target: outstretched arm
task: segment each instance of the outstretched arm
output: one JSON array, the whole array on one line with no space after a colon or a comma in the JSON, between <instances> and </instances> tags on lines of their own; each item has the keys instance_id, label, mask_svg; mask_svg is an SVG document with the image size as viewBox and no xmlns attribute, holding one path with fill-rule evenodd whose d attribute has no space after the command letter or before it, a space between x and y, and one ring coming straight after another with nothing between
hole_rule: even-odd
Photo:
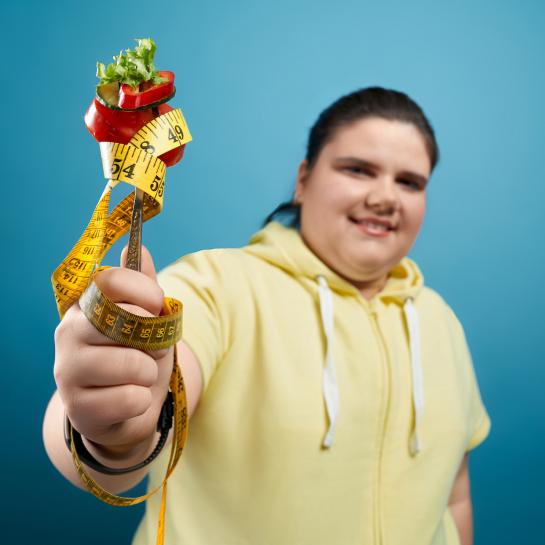
<instances>
[{"instance_id":1,"label":"outstretched arm","mask_svg":"<svg viewBox=\"0 0 545 545\"><path fill-rule=\"evenodd\" d=\"M473 524L472 507L468 461L469 453L466 453L459 468L452 490L448 505L457 527L460 539L462 545L473 545Z\"/></svg>"}]
</instances>

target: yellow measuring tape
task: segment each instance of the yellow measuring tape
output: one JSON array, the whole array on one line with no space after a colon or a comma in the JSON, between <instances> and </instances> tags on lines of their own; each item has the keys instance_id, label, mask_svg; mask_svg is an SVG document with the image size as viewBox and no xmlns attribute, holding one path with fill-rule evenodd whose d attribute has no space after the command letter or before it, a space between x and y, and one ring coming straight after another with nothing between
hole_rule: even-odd
<instances>
[{"instance_id":1,"label":"yellow measuring tape","mask_svg":"<svg viewBox=\"0 0 545 545\"><path fill-rule=\"evenodd\" d=\"M94 275L103 268L100 263L114 242L129 230L135 193L127 196L109 213L110 192L120 181L128 183L144 191L143 222L159 213L162 207L166 166L157 156L188 143L192 138L180 108L175 109L150 121L136 133L128 144L101 142L100 147L104 175L108 181L84 232L76 244L52 275L53 288L60 319L78 299L83 313L100 332L122 345L145 350L153 350L174 346L174 364L169 383L174 402L174 426L171 450L166 473L162 484L147 494L136 498L121 497L106 491L87 473L77 454L72 435L72 455L75 467L86 488L99 499L112 505L127 506L143 502L163 487L157 538L157 545L164 543L164 520L166 504L167 482L181 455L188 433L187 403L183 379L177 360L176 342L182 337L182 303L173 298L165 298L161 317L144 317L135 315L119 307L105 296L92 280Z\"/></svg>"},{"instance_id":2,"label":"yellow measuring tape","mask_svg":"<svg viewBox=\"0 0 545 545\"><path fill-rule=\"evenodd\" d=\"M143 350L158 350L172 346L181 338L182 328L182 321L181 317L182 307L180 302L172 298L165 298L163 307L168 314L157 317L143 317L135 315L118 306L105 296L93 281L80 298L80 307L83 312L99 332L122 345Z\"/></svg>"}]
</instances>

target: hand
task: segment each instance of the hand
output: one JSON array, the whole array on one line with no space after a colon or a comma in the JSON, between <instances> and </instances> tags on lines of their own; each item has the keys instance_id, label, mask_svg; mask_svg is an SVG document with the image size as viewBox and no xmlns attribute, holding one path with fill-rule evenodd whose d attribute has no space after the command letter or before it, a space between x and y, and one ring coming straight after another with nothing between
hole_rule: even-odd
<instances>
[{"instance_id":1,"label":"hand","mask_svg":"<svg viewBox=\"0 0 545 545\"><path fill-rule=\"evenodd\" d=\"M66 412L73 426L88 440L118 455L129 454L136 448L151 443L154 439L158 417L168 389L173 362L173 348L149 352L121 346L98 332L82 313L76 302L67 312L55 332L55 355L54 376ZM146 249L142 247L142 272L121 268L111 268L96 274L94 281L104 294L121 307L135 314L146 316L158 316L163 306L163 293L157 282L152 257ZM126 247L121 255L121 263L125 261Z\"/></svg>"}]
</instances>

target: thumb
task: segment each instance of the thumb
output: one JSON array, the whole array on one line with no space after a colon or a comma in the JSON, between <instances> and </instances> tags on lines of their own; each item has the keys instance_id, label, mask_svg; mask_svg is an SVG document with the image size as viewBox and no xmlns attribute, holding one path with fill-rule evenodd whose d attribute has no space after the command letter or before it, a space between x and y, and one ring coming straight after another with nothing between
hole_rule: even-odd
<instances>
[{"instance_id":1,"label":"thumb","mask_svg":"<svg viewBox=\"0 0 545 545\"><path fill-rule=\"evenodd\" d=\"M156 281L156 272L152 257L150 253L145 246L142 245L141 250L141 272ZM128 244L123 249L121 253L120 262L121 267L126 267L126 262L128 250Z\"/></svg>"}]
</instances>

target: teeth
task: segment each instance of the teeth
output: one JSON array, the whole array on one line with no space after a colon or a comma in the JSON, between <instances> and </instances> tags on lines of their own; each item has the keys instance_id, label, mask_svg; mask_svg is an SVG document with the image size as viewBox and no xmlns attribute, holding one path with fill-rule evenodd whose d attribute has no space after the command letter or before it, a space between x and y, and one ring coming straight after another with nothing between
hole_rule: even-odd
<instances>
[{"instance_id":1,"label":"teeth","mask_svg":"<svg viewBox=\"0 0 545 545\"><path fill-rule=\"evenodd\" d=\"M368 221L359 221L361 222L356 222L358 223L366 225L372 228L373 228L385 231L389 230L389 228L387 226Z\"/></svg>"}]
</instances>

